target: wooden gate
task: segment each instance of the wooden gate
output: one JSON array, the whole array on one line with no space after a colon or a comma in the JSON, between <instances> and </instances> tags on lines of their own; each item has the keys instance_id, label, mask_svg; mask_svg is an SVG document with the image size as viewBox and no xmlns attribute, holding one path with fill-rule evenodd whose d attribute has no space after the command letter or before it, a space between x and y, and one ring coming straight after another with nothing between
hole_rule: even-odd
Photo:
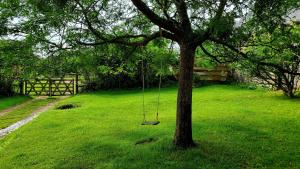
<instances>
[{"instance_id":1,"label":"wooden gate","mask_svg":"<svg viewBox=\"0 0 300 169\"><path fill-rule=\"evenodd\" d=\"M24 83L24 91L25 95L29 95L46 96L57 96L68 95L72 95L76 94L78 90L77 89L76 91L78 82L76 82L76 88L75 85L75 80L71 78L53 78L49 79L38 79L26 80Z\"/></svg>"}]
</instances>

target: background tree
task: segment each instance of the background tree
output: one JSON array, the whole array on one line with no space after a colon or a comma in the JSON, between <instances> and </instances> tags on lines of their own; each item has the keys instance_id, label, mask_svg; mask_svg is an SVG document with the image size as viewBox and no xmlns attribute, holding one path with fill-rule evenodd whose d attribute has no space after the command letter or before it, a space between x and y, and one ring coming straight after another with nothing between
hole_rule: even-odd
<instances>
[{"instance_id":1,"label":"background tree","mask_svg":"<svg viewBox=\"0 0 300 169\"><path fill-rule=\"evenodd\" d=\"M277 28L271 33L267 33L263 34L258 37L255 36L251 38L251 41L245 47L245 51L247 51L249 56L251 56L251 59L246 59L245 62L241 62L244 68L249 71L250 75L251 75L260 79L265 83L275 88L283 91L286 96L293 97L295 93L298 88L298 84L300 72L300 50L299 46L300 36L300 27L292 23L290 24L284 24Z\"/></svg>"},{"instance_id":2,"label":"background tree","mask_svg":"<svg viewBox=\"0 0 300 169\"><path fill-rule=\"evenodd\" d=\"M0 42L0 95L7 95L9 96L15 94L13 88L13 83L17 80L24 79L22 78L27 78L36 71L35 66L39 61L38 57L34 56L31 46L31 44L25 41L19 41L3 40L1 41Z\"/></svg>"}]
</instances>

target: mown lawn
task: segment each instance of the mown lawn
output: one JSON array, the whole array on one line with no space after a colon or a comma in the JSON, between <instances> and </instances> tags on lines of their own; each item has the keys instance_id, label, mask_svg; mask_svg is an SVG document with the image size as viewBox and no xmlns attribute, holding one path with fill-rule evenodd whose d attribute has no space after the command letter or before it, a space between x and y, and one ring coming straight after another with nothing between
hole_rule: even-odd
<instances>
[{"instance_id":1,"label":"mown lawn","mask_svg":"<svg viewBox=\"0 0 300 169\"><path fill-rule=\"evenodd\" d=\"M103 169L189 169L197 168L206 169L215 169L230 168L234 169L245 168L300 169L300 99L289 100L277 93L260 90L252 90L231 86L221 86L218 85L194 89L193 108L193 135L198 147L187 150L175 149L171 144L175 126L176 88L162 89L160 117L161 123L157 126L141 126L142 116L141 110L142 104L140 91L122 91L100 92L92 94L84 94L67 99L63 103L76 103L82 107L68 110L52 110L44 113L32 122L6 137L0 141L0 168L7 169L15 168L22 169L88 169L92 168ZM156 90L147 90L146 95L147 108L153 119L155 114ZM150 143L135 145L137 141L152 138Z\"/></svg>"},{"instance_id":2,"label":"mown lawn","mask_svg":"<svg viewBox=\"0 0 300 169\"><path fill-rule=\"evenodd\" d=\"M20 96L8 97L0 96L0 111L1 111L8 108L22 103L26 101L31 99L30 97L24 96Z\"/></svg>"}]
</instances>

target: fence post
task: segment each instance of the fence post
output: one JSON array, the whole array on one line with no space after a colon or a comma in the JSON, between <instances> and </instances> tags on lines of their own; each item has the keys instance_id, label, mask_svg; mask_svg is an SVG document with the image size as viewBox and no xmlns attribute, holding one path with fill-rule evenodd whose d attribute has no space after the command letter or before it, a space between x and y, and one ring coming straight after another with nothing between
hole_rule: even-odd
<instances>
[{"instance_id":1,"label":"fence post","mask_svg":"<svg viewBox=\"0 0 300 169\"><path fill-rule=\"evenodd\" d=\"M28 95L27 92L27 80L25 80L24 85L24 94L27 95Z\"/></svg>"},{"instance_id":2,"label":"fence post","mask_svg":"<svg viewBox=\"0 0 300 169\"><path fill-rule=\"evenodd\" d=\"M22 78L19 82L19 93L20 95L24 95L24 90L23 92L24 86L23 87L23 82Z\"/></svg>"},{"instance_id":3,"label":"fence post","mask_svg":"<svg viewBox=\"0 0 300 169\"><path fill-rule=\"evenodd\" d=\"M76 72L75 80L76 82L75 87L76 85L75 90L75 94L78 94L79 87L78 82L78 74Z\"/></svg>"},{"instance_id":4,"label":"fence post","mask_svg":"<svg viewBox=\"0 0 300 169\"><path fill-rule=\"evenodd\" d=\"M52 80L53 79L49 78L49 97L53 96L52 95Z\"/></svg>"}]
</instances>

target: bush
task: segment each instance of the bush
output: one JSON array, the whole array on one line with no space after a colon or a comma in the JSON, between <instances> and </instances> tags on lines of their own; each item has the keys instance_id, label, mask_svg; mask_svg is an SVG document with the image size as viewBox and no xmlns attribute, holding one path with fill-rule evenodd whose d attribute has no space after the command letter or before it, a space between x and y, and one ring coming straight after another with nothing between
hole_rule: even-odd
<instances>
[{"instance_id":1,"label":"bush","mask_svg":"<svg viewBox=\"0 0 300 169\"><path fill-rule=\"evenodd\" d=\"M0 77L0 95L9 96L11 96L15 94L13 90L13 80L11 80L6 78Z\"/></svg>"}]
</instances>

